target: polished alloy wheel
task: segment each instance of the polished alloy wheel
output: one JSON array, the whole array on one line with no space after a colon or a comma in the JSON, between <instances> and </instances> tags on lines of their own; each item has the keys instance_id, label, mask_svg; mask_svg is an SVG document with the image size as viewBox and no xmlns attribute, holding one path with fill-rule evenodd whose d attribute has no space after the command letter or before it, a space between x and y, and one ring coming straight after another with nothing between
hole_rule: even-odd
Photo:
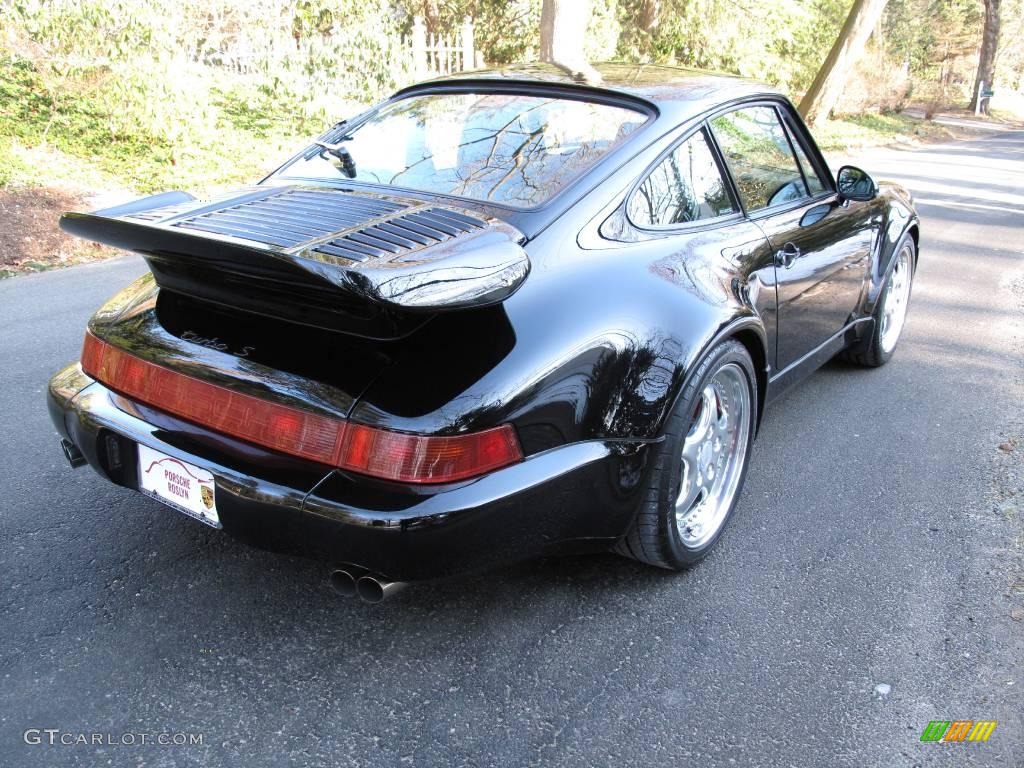
<instances>
[{"instance_id":1,"label":"polished alloy wheel","mask_svg":"<svg viewBox=\"0 0 1024 768\"><path fill-rule=\"evenodd\" d=\"M751 430L751 397L746 375L737 363L728 363L717 370L700 393L694 410L693 423L683 443L681 485L675 508L676 523L681 542L688 548L697 550L713 539L723 524L735 497L741 478Z\"/></svg>"},{"instance_id":2,"label":"polished alloy wheel","mask_svg":"<svg viewBox=\"0 0 1024 768\"><path fill-rule=\"evenodd\" d=\"M897 255L883 301L879 339L882 351L887 354L892 352L900 336L904 324L911 291L912 275L912 254L909 246L904 246Z\"/></svg>"}]
</instances>

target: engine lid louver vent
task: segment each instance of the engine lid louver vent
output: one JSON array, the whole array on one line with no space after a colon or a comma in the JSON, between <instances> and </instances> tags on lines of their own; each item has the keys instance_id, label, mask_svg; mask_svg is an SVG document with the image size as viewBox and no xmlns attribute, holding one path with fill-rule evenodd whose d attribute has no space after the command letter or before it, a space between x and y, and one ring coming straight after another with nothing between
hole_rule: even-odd
<instances>
[{"instance_id":1,"label":"engine lid louver vent","mask_svg":"<svg viewBox=\"0 0 1024 768\"><path fill-rule=\"evenodd\" d=\"M183 193L168 193L176 197L182 198L173 203L122 214L123 218L134 221L145 222L157 222L170 220L201 209L205 210L232 199L237 198L241 194L254 191L255 187L248 190L235 190L199 199Z\"/></svg>"},{"instance_id":2,"label":"engine lid louver vent","mask_svg":"<svg viewBox=\"0 0 1024 768\"><path fill-rule=\"evenodd\" d=\"M373 197L342 192L310 190L280 190L266 196L210 211L174 222L173 226L235 237L283 248L293 248L344 230L357 228L369 222L408 208L408 204Z\"/></svg>"},{"instance_id":3,"label":"engine lid louver vent","mask_svg":"<svg viewBox=\"0 0 1024 768\"><path fill-rule=\"evenodd\" d=\"M448 209L432 207L401 215L347 233L343 236L315 246L312 250L317 253L362 263L370 258L388 258L423 247L438 244L457 236L486 228L487 224L482 220Z\"/></svg>"},{"instance_id":4,"label":"engine lid louver vent","mask_svg":"<svg viewBox=\"0 0 1024 768\"><path fill-rule=\"evenodd\" d=\"M530 268L523 234L508 223L475 210L412 197L391 190L290 186L247 188L213 200L198 200L182 192L169 192L89 214L69 212L61 218L61 227L74 235L144 254L161 287L200 299L249 308L261 314L285 314L305 323L337 328L336 316L359 319L371 336L392 311L432 311L484 306L506 300L526 278ZM381 330L383 337L393 337L398 325Z\"/></svg>"}]
</instances>

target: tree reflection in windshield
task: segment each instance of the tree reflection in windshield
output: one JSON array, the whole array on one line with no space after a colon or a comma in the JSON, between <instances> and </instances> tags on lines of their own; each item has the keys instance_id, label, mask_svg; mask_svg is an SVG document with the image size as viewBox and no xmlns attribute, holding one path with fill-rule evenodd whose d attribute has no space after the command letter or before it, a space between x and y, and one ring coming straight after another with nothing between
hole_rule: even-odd
<instances>
[{"instance_id":1,"label":"tree reflection in windshield","mask_svg":"<svg viewBox=\"0 0 1024 768\"><path fill-rule=\"evenodd\" d=\"M479 93L411 96L381 108L368 120L352 129L345 144L357 170L355 180L462 196L522 207L536 206L554 195L642 124L646 118L642 113L621 107L554 97ZM281 172L288 177L338 178L339 172L329 155L298 160Z\"/></svg>"}]
</instances>

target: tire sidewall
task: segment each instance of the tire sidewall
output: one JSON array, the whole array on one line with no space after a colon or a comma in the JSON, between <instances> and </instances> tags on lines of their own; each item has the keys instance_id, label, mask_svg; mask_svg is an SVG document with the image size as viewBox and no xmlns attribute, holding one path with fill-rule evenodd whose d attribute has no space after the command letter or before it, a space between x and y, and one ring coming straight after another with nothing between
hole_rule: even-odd
<instances>
[{"instance_id":1,"label":"tire sidewall","mask_svg":"<svg viewBox=\"0 0 1024 768\"><path fill-rule=\"evenodd\" d=\"M741 343L735 340L728 340L710 350L697 366L696 371L678 398L668 422L662 450L667 453L663 457L658 500L662 540L667 544L669 559L680 566L692 565L702 559L718 541L734 511L742 492L749 463L755 428L758 398L756 373L749 354ZM692 415L697 399L704 388L720 367L729 363L736 363L745 374L751 406L747 415L749 432L736 491L720 526L712 538L701 547L694 549L683 544L676 525L675 506L681 480L683 442L692 424Z\"/></svg>"},{"instance_id":2,"label":"tire sidewall","mask_svg":"<svg viewBox=\"0 0 1024 768\"><path fill-rule=\"evenodd\" d=\"M884 364L893 356L899 345L904 328L900 328L900 334L894 346L887 352L883 349L881 341L882 331L882 314L888 294L891 289L892 274L900 252L906 247L910 247L910 290L907 297L908 309L913 294L914 280L916 275L917 255L915 244L909 233L905 233L898 242L886 270L884 286L879 296L874 313L874 326L871 338L873 351L878 365Z\"/></svg>"}]
</instances>

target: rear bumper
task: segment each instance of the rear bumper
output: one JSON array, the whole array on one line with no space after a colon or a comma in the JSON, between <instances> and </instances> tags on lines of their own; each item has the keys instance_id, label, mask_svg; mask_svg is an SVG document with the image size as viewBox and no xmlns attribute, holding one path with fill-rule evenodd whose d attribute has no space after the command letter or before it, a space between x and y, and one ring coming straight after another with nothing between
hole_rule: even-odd
<instances>
[{"instance_id":1,"label":"rear bumper","mask_svg":"<svg viewBox=\"0 0 1024 768\"><path fill-rule=\"evenodd\" d=\"M51 417L60 434L76 446L95 470L114 483L133 489L138 488L137 447L140 443L210 470L216 478L216 504L225 531L257 546L363 567L394 580L418 580L464 573L545 554L605 549L626 532L637 507L647 448L646 443L589 441L571 444L529 457L526 461L468 482L443 486L416 487L369 479L267 451L181 421L128 400L86 377L75 365L54 376L47 395Z\"/></svg>"}]
</instances>

